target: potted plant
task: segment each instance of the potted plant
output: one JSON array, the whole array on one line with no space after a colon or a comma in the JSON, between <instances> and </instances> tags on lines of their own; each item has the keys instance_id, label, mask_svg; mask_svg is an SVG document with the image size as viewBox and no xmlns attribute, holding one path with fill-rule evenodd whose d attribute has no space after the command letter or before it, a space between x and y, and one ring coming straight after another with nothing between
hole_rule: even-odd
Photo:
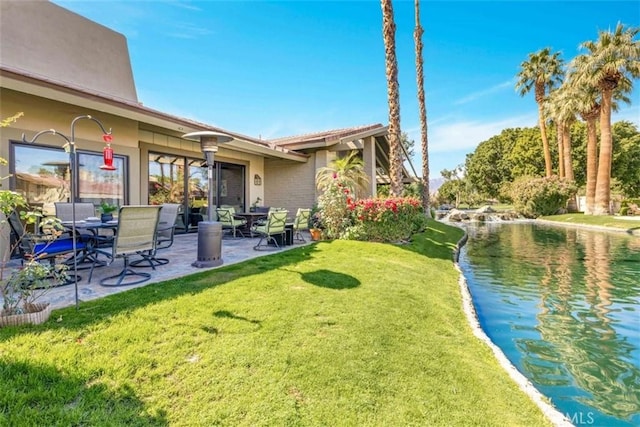
<instances>
[{"instance_id":1,"label":"potted plant","mask_svg":"<svg viewBox=\"0 0 640 427\"><path fill-rule=\"evenodd\" d=\"M262 199L260 197L256 197L258 198L252 203L250 208L249 211L252 212L256 212L258 204L260 203Z\"/></svg>"},{"instance_id":2,"label":"potted plant","mask_svg":"<svg viewBox=\"0 0 640 427\"><path fill-rule=\"evenodd\" d=\"M14 269L6 280L0 279L0 293L3 299L2 310L0 310L0 327L7 326L15 326L27 323L38 324L45 322L50 317L51 309L49 302L37 302L52 286L58 283L63 283L66 279L66 266L54 266L41 263L36 258L32 258L23 264L20 268Z\"/></svg>"},{"instance_id":3,"label":"potted plant","mask_svg":"<svg viewBox=\"0 0 640 427\"><path fill-rule=\"evenodd\" d=\"M110 221L113 219L113 212L117 210L119 206L111 204L105 201L102 201L99 207L99 208L101 212L101 219L102 223Z\"/></svg>"},{"instance_id":4,"label":"potted plant","mask_svg":"<svg viewBox=\"0 0 640 427\"><path fill-rule=\"evenodd\" d=\"M324 227L322 223L321 213L317 207L313 207L309 220L309 230L312 240L316 241L322 239L322 231Z\"/></svg>"}]
</instances>

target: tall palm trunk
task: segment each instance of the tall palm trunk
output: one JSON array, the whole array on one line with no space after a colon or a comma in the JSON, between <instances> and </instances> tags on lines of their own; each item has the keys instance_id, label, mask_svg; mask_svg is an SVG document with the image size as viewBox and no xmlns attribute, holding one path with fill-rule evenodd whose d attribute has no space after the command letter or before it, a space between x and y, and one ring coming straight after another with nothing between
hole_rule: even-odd
<instances>
[{"instance_id":1,"label":"tall palm trunk","mask_svg":"<svg viewBox=\"0 0 640 427\"><path fill-rule=\"evenodd\" d=\"M425 215L431 219L430 204L429 167L428 140L428 132L427 117L425 99L424 84L423 58L422 53L423 45L422 40L423 30L420 24L420 17L419 0L415 0L415 15L416 25L414 35L416 54L416 66L417 92L421 130L422 173L422 204Z\"/></svg>"},{"instance_id":2,"label":"tall palm trunk","mask_svg":"<svg viewBox=\"0 0 640 427\"><path fill-rule=\"evenodd\" d=\"M543 104L545 91L544 84L536 83L535 94L535 98L538 105L539 124L543 146L543 151L544 155L546 176L549 177L552 175L552 163L550 149L546 131L544 108Z\"/></svg>"},{"instance_id":3,"label":"tall palm trunk","mask_svg":"<svg viewBox=\"0 0 640 427\"><path fill-rule=\"evenodd\" d=\"M575 180L574 175L572 158L571 135L571 121L567 121L563 123L562 139L563 143L563 157L560 161L564 163L565 178L569 181L573 182ZM568 201L567 208L569 212L575 212L578 210L577 205L576 195L573 195Z\"/></svg>"},{"instance_id":4,"label":"tall palm trunk","mask_svg":"<svg viewBox=\"0 0 640 427\"><path fill-rule=\"evenodd\" d=\"M390 150L390 166L389 170L390 180L390 196L400 196L402 192L402 165L401 142L400 113L398 73L395 43L395 34L396 28L394 20L393 8L391 0L381 0L382 13L383 17L383 37L385 48L385 60L387 83L387 91L389 110L389 127L388 131Z\"/></svg>"},{"instance_id":5,"label":"tall palm trunk","mask_svg":"<svg viewBox=\"0 0 640 427\"><path fill-rule=\"evenodd\" d=\"M594 212L596 184L598 164L597 153L597 134L596 121L600 113L599 106L583 116L586 122L587 128L587 159L586 182L586 203L584 211L585 214L590 215Z\"/></svg>"},{"instance_id":6,"label":"tall palm trunk","mask_svg":"<svg viewBox=\"0 0 640 427\"><path fill-rule=\"evenodd\" d=\"M609 205L610 201L610 189L612 150L611 117L612 103L612 94L615 86L611 87L605 83L606 86L602 89L602 102L600 118L601 137L600 142L600 150L598 164L594 208L593 215L606 215L610 213Z\"/></svg>"},{"instance_id":7,"label":"tall palm trunk","mask_svg":"<svg viewBox=\"0 0 640 427\"><path fill-rule=\"evenodd\" d=\"M564 123L556 120L556 136L558 148L558 175L561 179L565 177L564 158L564 145L563 143Z\"/></svg>"},{"instance_id":8,"label":"tall palm trunk","mask_svg":"<svg viewBox=\"0 0 640 427\"><path fill-rule=\"evenodd\" d=\"M564 175L566 179L570 181L574 181L574 174L572 160L571 133L571 123L567 122L564 122L562 128L563 157L562 161L564 165Z\"/></svg>"}]
</instances>

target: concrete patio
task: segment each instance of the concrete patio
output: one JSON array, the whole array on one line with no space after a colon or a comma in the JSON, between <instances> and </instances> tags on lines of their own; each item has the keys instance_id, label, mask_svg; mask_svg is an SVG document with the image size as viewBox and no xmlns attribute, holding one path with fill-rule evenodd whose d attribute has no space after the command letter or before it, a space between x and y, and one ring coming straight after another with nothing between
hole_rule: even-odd
<instances>
[{"instance_id":1,"label":"concrete patio","mask_svg":"<svg viewBox=\"0 0 640 427\"><path fill-rule=\"evenodd\" d=\"M114 287L101 286L99 283L102 278L118 274L122 269L124 261L120 258L116 259L111 265L95 268L91 283L86 282L89 276L89 270L81 270L77 272L81 279L78 282L78 297L80 302L92 300L131 289L199 272L213 269L250 259L275 253L302 246L306 243L292 245L270 251L259 251L252 249L258 242L260 238L242 238L232 239L225 236L222 240L222 254L223 264L217 267L205 268L196 268L191 265L197 258L197 233L175 235L173 246L159 251L157 256L171 260L167 265L157 266L154 271L150 267L133 269L151 273L151 280L135 285L126 285ZM71 284L48 289L41 300L50 302L53 309L75 305L75 285ZM304 234L307 244L310 242L310 235ZM14 259L13 264L19 265L19 261Z\"/></svg>"}]
</instances>

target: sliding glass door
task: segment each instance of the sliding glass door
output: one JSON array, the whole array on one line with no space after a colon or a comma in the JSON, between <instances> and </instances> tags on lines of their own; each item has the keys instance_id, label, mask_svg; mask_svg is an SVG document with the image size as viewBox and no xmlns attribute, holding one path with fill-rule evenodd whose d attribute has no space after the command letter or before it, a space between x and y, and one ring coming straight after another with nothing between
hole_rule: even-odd
<instances>
[{"instance_id":1,"label":"sliding glass door","mask_svg":"<svg viewBox=\"0 0 640 427\"><path fill-rule=\"evenodd\" d=\"M205 160L186 157L156 153L149 153L149 204L176 203L181 204L178 231L187 231L196 228L199 221L207 218L208 192L207 168ZM213 185L213 192L214 196L213 205L217 207L225 205L233 206L239 211L244 211L245 207L245 166L221 162L216 162L214 166Z\"/></svg>"}]
</instances>

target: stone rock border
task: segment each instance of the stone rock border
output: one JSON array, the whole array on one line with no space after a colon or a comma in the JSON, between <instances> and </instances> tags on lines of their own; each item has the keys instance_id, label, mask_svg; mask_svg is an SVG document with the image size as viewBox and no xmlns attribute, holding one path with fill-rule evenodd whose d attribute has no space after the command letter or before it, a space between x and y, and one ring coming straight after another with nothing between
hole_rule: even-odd
<instances>
[{"instance_id":1,"label":"stone rock border","mask_svg":"<svg viewBox=\"0 0 640 427\"><path fill-rule=\"evenodd\" d=\"M472 298L466 280L458 263L459 259L460 249L467 243L468 236L465 230L465 234L456 245L456 249L454 255L454 264L459 274L459 285L462 298L462 307L468 322L475 336L490 348L498 362L502 367L516 383L523 392L527 394L530 398L541 410L544 414L555 426L562 427L566 427L573 426L569 419L548 402L548 398L541 393L535 387L509 360L500 348L492 342L481 327L473 303Z\"/></svg>"}]
</instances>

